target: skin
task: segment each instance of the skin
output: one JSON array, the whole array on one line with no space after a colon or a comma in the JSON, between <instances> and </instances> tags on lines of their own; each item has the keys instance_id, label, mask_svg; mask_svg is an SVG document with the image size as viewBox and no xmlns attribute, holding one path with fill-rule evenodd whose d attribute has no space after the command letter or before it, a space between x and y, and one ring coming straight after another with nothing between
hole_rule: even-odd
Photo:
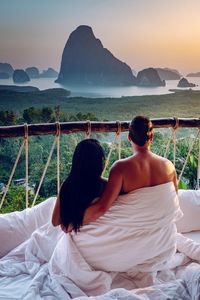
<instances>
[{"instance_id":1,"label":"skin","mask_svg":"<svg viewBox=\"0 0 200 300\"><path fill-rule=\"evenodd\" d=\"M128 137L133 149L133 155L125 159L120 160L114 163L110 171L108 182L102 195L99 200L86 209L83 222L84 225L96 220L104 214L112 205L114 201L116 201L119 194L125 194L140 188L150 187L170 182L173 182L175 187L176 192L178 192L177 178L176 171L173 164L167 159L150 152L150 146L153 139L153 134L147 143L143 147L134 144L129 135ZM58 196L54 210L52 220L53 225L56 226L61 224L59 216L60 206ZM65 232L69 232L73 229L71 225L67 229L60 225Z\"/></svg>"},{"instance_id":2,"label":"skin","mask_svg":"<svg viewBox=\"0 0 200 300\"><path fill-rule=\"evenodd\" d=\"M97 202L89 207L86 211L84 217L84 224L88 224L92 221L94 221L103 215L112 205L112 204L117 198L120 193L128 193L137 189L146 187L150 187L170 182L173 182L175 187L176 192L178 192L177 178L176 171L173 164L167 159L159 156L155 154L150 151L150 145L153 139L153 134L149 141L142 147L135 144L131 141L130 135L128 138L132 145L133 151L133 155L125 159L120 160L114 163L110 171L108 183L103 194Z\"/></svg>"},{"instance_id":3,"label":"skin","mask_svg":"<svg viewBox=\"0 0 200 300\"><path fill-rule=\"evenodd\" d=\"M60 200L59 195L58 195L54 208L52 216L52 225L55 226L61 225L61 228L64 229L64 227L61 223L60 216Z\"/></svg>"}]
</instances>

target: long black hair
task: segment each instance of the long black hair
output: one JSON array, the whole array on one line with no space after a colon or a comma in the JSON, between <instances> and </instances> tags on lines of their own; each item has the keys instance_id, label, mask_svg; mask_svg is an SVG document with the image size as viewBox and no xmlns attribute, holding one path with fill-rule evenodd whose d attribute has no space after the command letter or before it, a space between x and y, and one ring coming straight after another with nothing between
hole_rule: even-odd
<instances>
[{"instance_id":1,"label":"long black hair","mask_svg":"<svg viewBox=\"0 0 200 300\"><path fill-rule=\"evenodd\" d=\"M104 152L100 144L97 140L93 139L87 139L80 142L76 147L73 157L71 170L69 175L62 185L60 191L59 198L60 196L60 213L61 223L66 227L70 224L72 224L74 228L75 232L79 231L83 221L84 213L87 207L89 207L94 198L100 196L102 189L102 184L101 175L103 170L105 157Z\"/></svg>"}]
</instances>

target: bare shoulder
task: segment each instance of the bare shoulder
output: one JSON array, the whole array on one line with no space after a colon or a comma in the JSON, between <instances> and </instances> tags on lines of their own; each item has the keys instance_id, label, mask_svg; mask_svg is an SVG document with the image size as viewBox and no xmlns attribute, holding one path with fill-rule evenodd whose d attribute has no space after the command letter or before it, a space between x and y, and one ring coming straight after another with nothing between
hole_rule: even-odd
<instances>
[{"instance_id":1,"label":"bare shoulder","mask_svg":"<svg viewBox=\"0 0 200 300\"><path fill-rule=\"evenodd\" d=\"M122 159L121 159L114 162L111 168L111 171L115 173L122 173L124 169L125 169L128 164L129 166L130 161L130 157Z\"/></svg>"},{"instance_id":2,"label":"bare shoulder","mask_svg":"<svg viewBox=\"0 0 200 300\"><path fill-rule=\"evenodd\" d=\"M121 171L122 167L122 165L121 160L117 160L119 161L115 161L112 166L110 170L111 173L117 173Z\"/></svg>"},{"instance_id":3,"label":"bare shoulder","mask_svg":"<svg viewBox=\"0 0 200 300\"><path fill-rule=\"evenodd\" d=\"M159 163L163 165L163 167L165 167L172 170L175 170L175 168L172 162L168 159L158 155L154 154L154 156Z\"/></svg>"}]
</instances>

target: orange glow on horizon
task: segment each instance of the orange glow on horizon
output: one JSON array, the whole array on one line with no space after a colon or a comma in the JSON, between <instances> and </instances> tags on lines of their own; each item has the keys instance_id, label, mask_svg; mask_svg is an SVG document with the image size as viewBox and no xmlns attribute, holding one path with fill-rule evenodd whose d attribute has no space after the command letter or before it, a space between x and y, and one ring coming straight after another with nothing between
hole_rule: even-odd
<instances>
[{"instance_id":1,"label":"orange glow on horizon","mask_svg":"<svg viewBox=\"0 0 200 300\"><path fill-rule=\"evenodd\" d=\"M149 66L156 67L168 67L177 69L183 73L195 72L200 71L200 20L199 16L200 8L200 0L170 0L166 1L154 0L153 1L147 0L100 0L75 0L71 1L65 0L61 0L59 4L53 1L43 0L42 5L40 1L36 0L28 4L23 0L13 0L11 6L7 0L2 0L5 4L1 6L0 17L0 33L1 37L0 54L0 61L12 63L15 68L31 66L34 65L42 69L52 66L59 71L62 52L66 42L71 32L79 25L84 24L92 26L95 36L101 40L103 45L113 53L116 57L130 65L130 67L136 70L140 70ZM19 6L20 1L23 5ZM16 15L16 8L18 12Z\"/></svg>"}]
</instances>

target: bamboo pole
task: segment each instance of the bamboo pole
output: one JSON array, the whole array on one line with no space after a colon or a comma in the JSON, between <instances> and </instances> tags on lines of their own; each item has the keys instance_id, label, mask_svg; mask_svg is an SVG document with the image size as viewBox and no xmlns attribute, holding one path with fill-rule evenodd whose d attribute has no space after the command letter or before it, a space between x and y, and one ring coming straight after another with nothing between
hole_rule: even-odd
<instances>
[{"instance_id":1,"label":"bamboo pole","mask_svg":"<svg viewBox=\"0 0 200 300\"><path fill-rule=\"evenodd\" d=\"M175 127L178 120L178 127L187 128L200 128L200 118L156 118L151 120L153 124L154 128L164 128ZM29 132L29 136L48 135L52 134L56 134L57 130L57 123L42 123L38 124L28 124ZM88 128L88 121L81 121L77 122L66 122L60 123L60 132L66 134L74 133L79 132L87 132ZM118 128L118 121L100 122L90 122L91 126L91 132L117 132ZM14 126L0 126L0 138L7 138L24 136L24 125L18 125ZM128 131L130 121L120 121L121 128L121 132L125 132Z\"/></svg>"}]
</instances>

